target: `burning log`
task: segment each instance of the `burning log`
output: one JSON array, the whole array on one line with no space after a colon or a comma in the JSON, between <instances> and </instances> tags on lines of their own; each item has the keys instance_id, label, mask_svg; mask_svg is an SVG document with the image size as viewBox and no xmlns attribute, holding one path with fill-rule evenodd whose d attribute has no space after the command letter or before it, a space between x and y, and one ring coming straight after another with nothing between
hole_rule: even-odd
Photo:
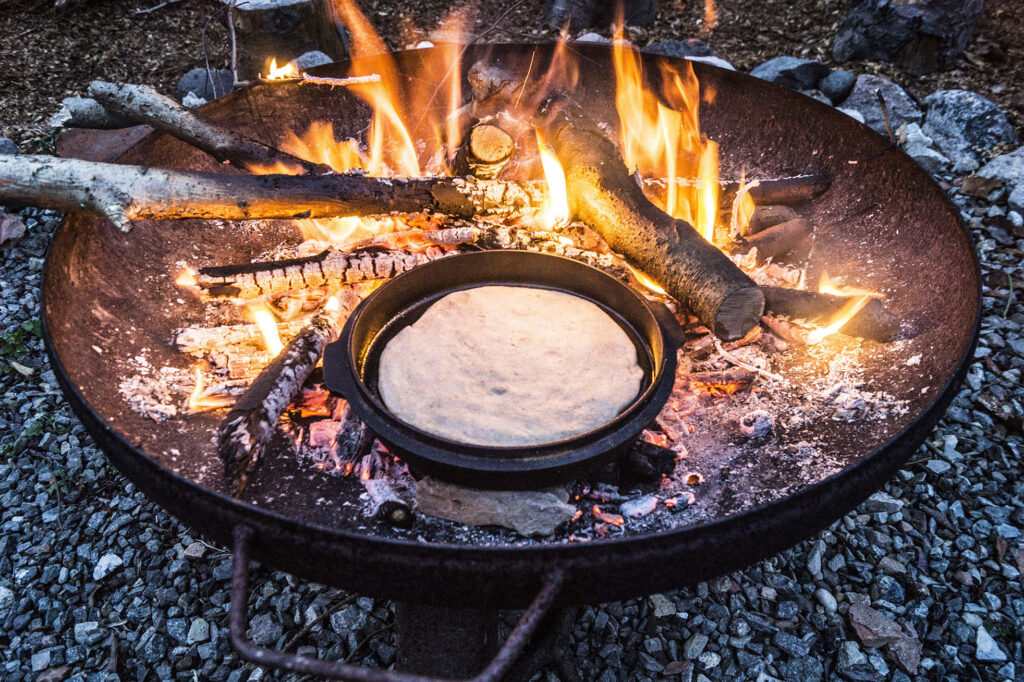
<instances>
[{"instance_id":1,"label":"burning log","mask_svg":"<svg viewBox=\"0 0 1024 682\"><path fill-rule=\"evenodd\" d=\"M789 206L769 204L765 205L756 206L754 212L751 216L745 232L742 236L756 233L768 228L790 221L799 217L796 211Z\"/></svg>"},{"instance_id":2,"label":"burning log","mask_svg":"<svg viewBox=\"0 0 1024 682\"><path fill-rule=\"evenodd\" d=\"M758 260L781 257L795 249L807 240L813 233L813 227L810 222L802 218L796 218L786 222L778 224L742 238L728 250L733 254L742 254L757 248Z\"/></svg>"},{"instance_id":3,"label":"burning log","mask_svg":"<svg viewBox=\"0 0 1024 682\"><path fill-rule=\"evenodd\" d=\"M831 186L831 177L827 175L814 174L779 178L759 179L758 185L749 189L749 195L757 204L766 204L787 205L804 203L819 196ZM731 203L742 185L741 181L720 180L718 183L721 203L726 206ZM642 181L645 187L663 191L669 180L664 178L647 178ZM679 187L693 187L699 182L692 178L676 178L672 181Z\"/></svg>"},{"instance_id":4,"label":"burning log","mask_svg":"<svg viewBox=\"0 0 1024 682\"><path fill-rule=\"evenodd\" d=\"M236 402L219 427L217 436L218 452L225 464L231 493L237 496L243 492L250 474L258 464L282 414L318 363L327 344L337 337L341 325L358 303L360 296L355 290L348 289L337 295L335 310L325 310L314 317L306 328L290 341L276 358L263 370L250 387Z\"/></svg>"},{"instance_id":5,"label":"burning log","mask_svg":"<svg viewBox=\"0 0 1024 682\"><path fill-rule=\"evenodd\" d=\"M455 159L457 171L463 174L469 174L482 178L494 178L509 161L515 150L515 143L511 135L495 124L485 123L473 126Z\"/></svg>"},{"instance_id":6,"label":"burning log","mask_svg":"<svg viewBox=\"0 0 1024 682\"><path fill-rule=\"evenodd\" d=\"M244 170L257 172L274 169L300 175L318 175L331 172L330 166L310 162L249 138L181 105L173 99L160 94L149 86L118 84L94 80L89 87L90 96L109 111L138 123L150 125L179 139L209 154L222 163L229 163Z\"/></svg>"},{"instance_id":7,"label":"burning log","mask_svg":"<svg viewBox=\"0 0 1024 682\"><path fill-rule=\"evenodd\" d=\"M0 155L0 204L24 204L69 211L86 211L105 216L123 231L130 231L132 219L220 218L229 220L255 218L318 218L425 212L430 211L460 217L483 215L515 215L543 205L544 193L541 185L459 177L413 178L385 178L348 174L320 176L265 175L245 176L179 171L26 155Z\"/></svg>"},{"instance_id":8,"label":"burning log","mask_svg":"<svg viewBox=\"0 0 1024 682\"><path fill-rule=\"evenodd\" d=\"M763 287L766 301L766 311L778 315L805 320L817 324L827 324L848 301L849 297L837 296L809 291L777 287ZM894 339L900 333L900 322L898 318L886 310L881 301L872 297L839 331L844 334L884 342Z\"/></svg>"},{"instance_id":9,"label":"burning log","mask_svg":"<svg viewBox=\"0 0 1024 682\"><path fill-rule=\"evenodd\" d=\"M374 442L374 435L367 425L360 419L350 407L346 405L340 428L337 435L335 453L338 462L355 462L366 456Z\"/></svg>"},{"instance_id":10,"label":"burning log","mask_svg":"<svg viewBox=\"0 0 1024 682\"><path fill-rule=\"evenodd\" d=\"M410 246L455 246L477 242L484 231L479 227L469 225L431 230L414 229L381 234L344 245L344 250L348 252L371 249L385 249L392 250Z\"/></svg>"},{"instance_id":11,"label":"burning log","mask_svg":"<svg viewBox=\"0 0 1024 682\"><path fill-rule=\"evenodd\" d=\"M752 383L755 377L755 373L746 369L736 367L720 371L707 371L690 373L686 375L687 386L691 389L704 391L713 394L721 394L730 395Z\"/></svg>"},{"instance_id":12,"label":"burning log","mask_svg":"<svg viewBox=\"0 0 1024 682\"><path fill-rule=\"evenodd\" d=\"M209 295L243 298L254 298L273 293L390 278L449 253L441 251L413 251L399 250L376 253L347 253L327 249L316 256L201 268L196 277L197 284Z\"/></svg>"},{"instance_id":13,"label":"burning log","mask_svg":"<svg viewBox=\"0 0 1024 682\"><path fill-rule=\"evenodd\" d=\"M681 301L715 334L728 341L740 338L758 323L763 307L763 296L757 285L722 253L684 221L672 218L652 204L633 180L611 142L582 116L564 110L553 114L544 124L545 137L552 146L564 169L571 205L579 218L602 235L609 245L650 276L671 295Z\"/></svg>"},{"instance_id":14,"label":"burning log","mask_svg":"<svg viewBox=\"0 0 1024 682\"><path fill-rule=\"evenodd\" d=\"M239 324L235 325L222 325L214 327L188 327L177 330L172 341L180 353L204 352L230 346L247 345L262 346L264 338L257 324ZM309 324L310 318L300 318L276 325L281 336L292 336L298 333Z\"/></svg>"}]
</instances>

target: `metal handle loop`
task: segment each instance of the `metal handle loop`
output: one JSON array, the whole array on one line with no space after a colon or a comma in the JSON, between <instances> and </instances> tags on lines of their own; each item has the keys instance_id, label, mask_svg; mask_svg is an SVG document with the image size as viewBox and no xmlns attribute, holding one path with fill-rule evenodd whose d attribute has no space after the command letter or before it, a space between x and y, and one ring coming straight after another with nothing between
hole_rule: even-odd
<instances>
[{"instance_id":1,"label":"metal handle loop","mask_svg":"<svg viewBox=\"0 0 1024 682\"><path fill-rule=\"evenodd\" d=\"M447 679L365 667L337 661L328 661L266 648L257 645L247 636L248 624L247 612L249 549L254 532L249 526L239 525L234 530L233 565L229 619L229 637L232 645L241 658L257 665L352 682L454 682ZM564 583L564 573L555 571L546 576L542 587L501 648L484 670L466 682L499 682L523 654L527 646L555 602Z\"/></svg>"}]
</instances>

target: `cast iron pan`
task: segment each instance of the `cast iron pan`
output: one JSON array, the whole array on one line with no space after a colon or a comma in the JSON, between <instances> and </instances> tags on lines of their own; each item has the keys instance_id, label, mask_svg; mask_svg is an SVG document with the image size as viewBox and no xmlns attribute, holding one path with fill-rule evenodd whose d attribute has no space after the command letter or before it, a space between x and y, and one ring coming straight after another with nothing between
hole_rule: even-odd
<instances>
[{"instance_id":1,"label":"cast iron pan","mask_svg":"<svg viewBox=\"0 0 1024 682\"><path fill-rule=\"evenodd\" d=\"M380 286L354 310L337 340L325 349L324 376L328 389L344 397L384 444L419 472L471 486L508 489L534 488L568 480L624 451L661 410L672 390L676 368L678 327L669 314L656 313L652 305L625 284L595 268L567 258L545 254L512 250L479 252L448 257L420 266ZM454 291L485 285L539 286L578 295L602 307L622 327L633 341L645 376L641 393L617 418L591 431L568 439L526 447L493 447L464 444L430 434L399 419L386 408L377 390L377 372L380 353L394 335L417 320L435 301Z\"/></svg>"}]
</instances>

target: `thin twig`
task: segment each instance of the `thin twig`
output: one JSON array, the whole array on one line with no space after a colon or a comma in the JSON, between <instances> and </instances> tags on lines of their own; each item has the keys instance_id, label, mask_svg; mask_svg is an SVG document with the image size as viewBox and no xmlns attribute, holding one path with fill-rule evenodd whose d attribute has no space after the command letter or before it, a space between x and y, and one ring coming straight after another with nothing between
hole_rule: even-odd
<instances>
[{"instance_id":1,"label":"thin twig","mask_svg":"<svg viewBox=\"0 0 1024 682\"><path fill-rule=\"evenodd\" d=\"M133 10L132 14L137 15L142 15L151 13L163 8L181 1L182 0L165 0L165 1L151 7L143 9L137 9Z\"/></svg>"},{"instance_id":2,"label":"thin twig","mask_svg":"<svg viewBox=\"0 0 1024 682\"><path fill-rule=\"evenodd\" d=\"M393 621L392 623L388 623L367 635L363 640L359 642L355 648L346 656L345 661L346 663L351 662L357 652L358 652L371 640L378 635L392 628L393 626Z\"/></svg>"},{"instance_id":3,"label":"thin twig","mask_svg":"<svg viewBox=\"0 0 1024 682\"><path fill-rule=\"evenodd\" d=\"M1008 272L1007 275L1009 290L1007 300L1002 316L1003 320L1007 318L1011 306L1015 299L1014 289L1012 275Z\"/></svg>"},{"instance_id":4,"label":"thin twig","mask_svg":"<svg viewBox=\"0 0 1024 682\"><path fill-rule=\"evenodd\" d=\"M233 11L235 7L236 0L232 0L228 6L227 15L231 49L231 61L232 83L238 83L237 53L236 34L233 19ZM214 94L217 95L216 91L216 87L214 84Z\"/></svg>"},{"instance_id":5,"label":"thin twig","mask_svg":"<svg viewBox=\"0 0 1024 682\"><path fill-rule=\"evenodd\" d=\"M345 606L355 601L358 596L353 594L347 596L339 602L330 607L322 614L306 625L283 645L282 650L287 651L304 637L316 626L335 613L339 611Z\"/></svg>"},{"instance_id":6,"label":"thin twig","mask_svg":"<svg viewBox=\"0 0 1024 682\"><path fill-rule=\"evenodd\" d=\"M731 363L739 367L758 374L772 380L783 381L783 377L745 362L733 355L724 348L721 342L717 337L713 337L716 348L722 357Z\"/></svg>"},{"instance_id":7,"label":"thin twig","mask_svg":"<svg viewBox=\"0 0 1024 682\"><path fill-rule=\"evenodd\" d=\"M299 78L300 82L321 85L327 85L331 87L342 86L346 86L380 82L382 77L378 74L370 74L363 76L358 76L342 78L323 77L315 76L303 72Z\"/></svg>"}]
</instances>

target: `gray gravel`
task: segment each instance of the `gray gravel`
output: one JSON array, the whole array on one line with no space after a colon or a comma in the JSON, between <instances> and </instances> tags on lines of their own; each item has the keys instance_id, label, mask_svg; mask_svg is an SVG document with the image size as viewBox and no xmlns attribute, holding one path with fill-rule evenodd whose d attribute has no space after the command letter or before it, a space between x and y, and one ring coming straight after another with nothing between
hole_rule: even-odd
<instances>
[{"instance_id":1,"label":"gray gravel","mask_svg":"<svg viewBox=\"0 0 1024 682\"><path fill-rule=\"evenodd\" d=\"M1024 239L1021 215L1009 209L1007 189L972 185L968 196L944 179L978 246L985 282L982 339L964 386L928 441L880 492L817 537L747 569L686 590L581 609L563 664L587 680L860 680L1024 680L1024 595L1022 591L1024 506L1021 369L1024 365L1024 307L1020 304ZM4 329L0 339L0 578L0 680L228 680L293 679L242 665L226 641L230 557L223 548L208 545L145 499L104 460L57 390L39 339L39 286L45 248L58 216L31 209L20 212L29 232L5 251L0 293ZM322 657L389 666L395 655L388 603L302 582L284 573L254 569L250 605L254 641ZM552 669L542 679L561 679Z\"/></svg>"}]
</instances>

